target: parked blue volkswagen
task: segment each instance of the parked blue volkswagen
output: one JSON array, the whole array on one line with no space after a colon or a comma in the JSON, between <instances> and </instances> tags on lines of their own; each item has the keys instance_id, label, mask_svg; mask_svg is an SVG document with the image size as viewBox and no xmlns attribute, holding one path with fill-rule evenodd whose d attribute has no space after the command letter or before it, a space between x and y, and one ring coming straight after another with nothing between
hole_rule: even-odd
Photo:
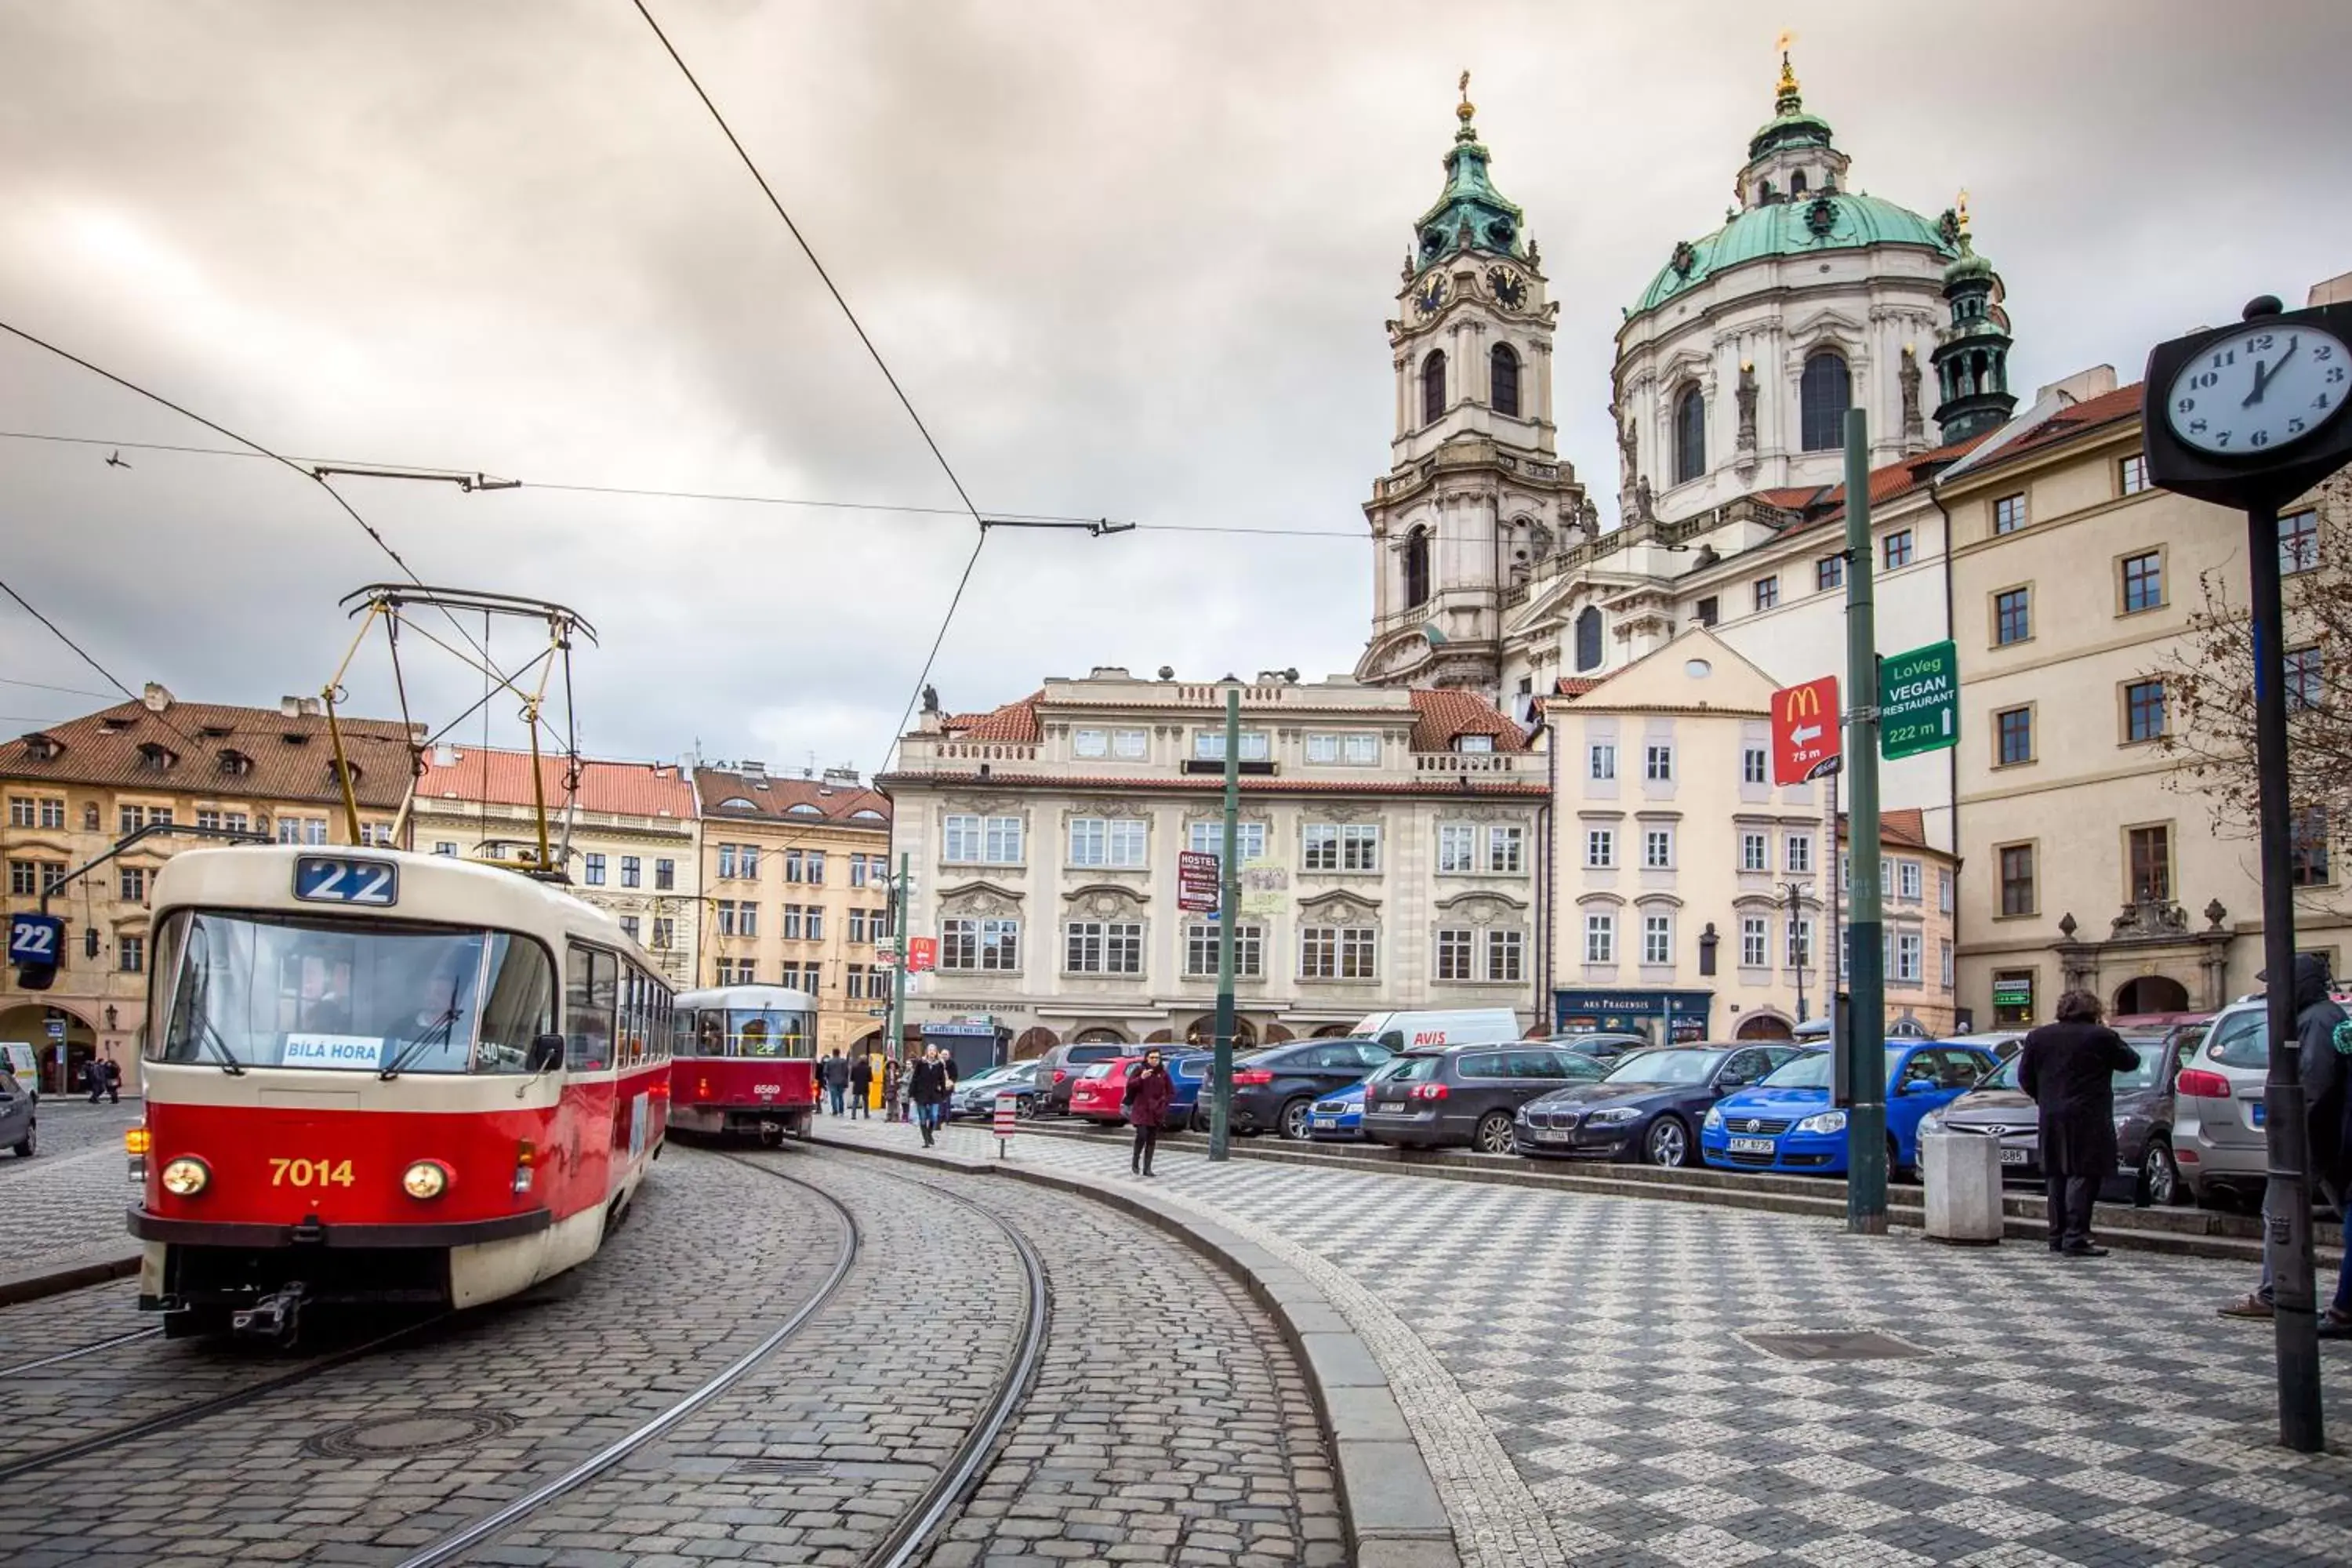
<instances>
[{"instance_id":1,"label":"parked blue volkswagen","mask_svg":"<svg viewBox=\"0 0 2352 1568\"><path fill-rule=\"evenodd\" d=\"M1758 1085L1723 1098L1706 1114L1701 1131L1701 1151L1706 1164L1722 1169L1813 1173L1843 1173L1848 1170L1847 1111L1831 1105L1832 1053L1815 1051L1789 1061ZM1888 1079L1886 1109L1891 1174L1906 1173L1916 1165L1919 1120L1970 1089L1999 1065L1995 1055L1978 1047L1927 1041L1890 1043L1885 1052Z\"/></svg>"}]
</instances>

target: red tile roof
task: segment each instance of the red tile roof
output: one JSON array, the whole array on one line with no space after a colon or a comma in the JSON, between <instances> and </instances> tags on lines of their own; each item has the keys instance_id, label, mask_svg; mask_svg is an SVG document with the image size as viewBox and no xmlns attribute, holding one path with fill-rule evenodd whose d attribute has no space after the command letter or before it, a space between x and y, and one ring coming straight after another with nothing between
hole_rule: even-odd
<instances>
[{"instance_id":1,"label":"red tile roof","mask_svg":"<svg viewBox=\"0 0 2352 1568\"><path fill-rule=\"evenodd\" d=\"M1560 677L1556 679L1554 694L1572 699L1583 695L1601 684L1606 677Z\"/></svg>"},{"instance_id":2,"label":"red tile roof","mask_svg":"<svg viewBox=\"0 0 2352 1568\"><path fill-rule=\"evenodd\" d=\"M533 803L530 753L522 752L449 748L450 762L441 763L438 751L427 752L416 787L419 809L431 809L431 803L451 801L527 806ZM693 788L676 765L583 760L578 801L582 809L613 814L693 820L696 814ZM567 803L563 775L568 763L562 756L541 756L539 767L546 801L551 810Z\"/></svg>"},{"instance_id":3,"label":"red tile roof","mask_svg":"<svg viewBox=\"0 0 2352 1568\"><path fill-rule=\"evenodd\" d=\"M1925 834L1924 815L1922 808L1899 808L1883 812L1881 818L1881 843L1933 850ZM1840 813L1840 833L1842 838L1848 837L1851 829L1850 814Z\"/></svg>"},{"instance_id":4,"label":"red tile roof","mask_svg":"<svg viewBox=\"0 0 2352 1568\"><path fill-rule=\"evenodd\" d=\"M798 821L831 820L848 826L887 832L891 805L887 797L864 786L827 785L817 780L779 778L710 768L695 769L694 784L706 818L788 818ZM879 813L879 819L856 816L861 811Z\"/></svg>"},{"instance_id":5,"label":"red tile roof","mask_svg":"<svg viewBox=\"0 0 2352 1568\"><path fill-rule=\"evenodd\" d=\"M1442 752L1454 750L1455 740L1465 735L1492 736L1494 752L1523 752L1528 750L1524 730L1475 692L1450 689L1415 689L1408 693L1417 715L1411 743L1414 752Z\"/></svg>"},{"instance_id":6,"label":"red tile roof","mask_svg":"<svg viewBox=\"0 0 2352 1568\"><path fill-rule=\"evenodd\" d=\"M987 713L957 714L945 719L945 733L951 738L1034 744L1043 738L1038 709L1045 695L1042 689L1025 699L1002 706Z\"/></svg>"},{"instance_id":7,"label":"red tile roof","mask_svg":"<svg viewBox=\"0 0 2352 1568\"><path fill-rule=\"evenodd\" d=\"M1870 471L1868 492L1874 509L1926 487L1944 468L1966 456L1988 437L1984 434L1907 457ZM1758 492L1756 498L1776 508L1799 514L1801 528L1843 517L1845 488L1842 482L1833 486L1785 488Z\"/></svg>"},{"instance_id":8,"label":"red tile roof","mask_svg":"<svg viewBox=\"0 0 2352 1568\"><path fill-rule=\"evenodd\" d=\"M2144 384L2135 383L2068 406L2019 435L1985 459L1988 470L2030 452L2043 449L2091 430L2140 416Z\"/></svg>"},{"instance_id":9,"label":"red tile roof","mask_svg":"<svg viewBox=\"0 0 2352 1568\"><path fill-rule=\"evenodd\" d=\"M1545 782L1511 779L1488 781L1469 773L1433 773L1413 780L1381 781L1326 780L1243 774L1238 783L1242 794L1291 794L1341 797L1366 795L1453 796L1459 795L1547 796L1550 788ZM917 786L985 784L989 787L1034 787L1062 790L1116 790L1131 793L1160 791L1207 793L1223 791L1223 776L1214 773L1155 777L1066 776L1041 774L1016 774L992 771L984 778L978 773L906 773L880 776L876 783L885 789Z\"/></svg>"},{"instance_id":10,"label":"red tile roof","mask_svg":"<svg viewBox=\"0 0 2352 1568\"><path fill-rule=\"evenodd\" d=\"M180 702L156 689L161 710L131 700L52 726L0 745L0 773L11 778L219 797L341 804L327 721L321 714L287 715L278 710ZM338 717L359 805L377 811L396 810L407 792L411 775L410 731L397 721ZM55 743L58 754L45 760L36 755L41 736Z\"/></svg>"}]
</instances>

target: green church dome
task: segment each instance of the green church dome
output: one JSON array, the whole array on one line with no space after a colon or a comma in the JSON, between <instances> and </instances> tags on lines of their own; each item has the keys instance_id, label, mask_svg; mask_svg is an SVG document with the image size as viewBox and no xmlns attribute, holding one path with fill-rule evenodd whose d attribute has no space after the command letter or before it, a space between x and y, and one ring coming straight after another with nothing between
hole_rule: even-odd
<instances>
[{"instance_id":1,"label":"green church dome","mask_svg":"<svg viewBox=\"0 0 2352 1568\"><path fill-rule=\"evenodd\" d=\"M1825 192L1747 208L1712 235L1679 245L1627 315L1629 319L1654 309L1710 277L1748 262L1774 257L1801 256L1889 245L1916 246L1949 259L1959 254L1931 221L1895 204L1856 193Z\"/></svg>"}]
</instances>

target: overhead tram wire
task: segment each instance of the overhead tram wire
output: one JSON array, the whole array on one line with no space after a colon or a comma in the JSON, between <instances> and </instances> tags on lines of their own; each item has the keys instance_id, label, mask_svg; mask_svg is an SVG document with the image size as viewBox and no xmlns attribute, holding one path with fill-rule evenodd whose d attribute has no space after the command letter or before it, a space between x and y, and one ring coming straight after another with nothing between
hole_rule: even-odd
<instances>
[{"instance_id":1,"label":"overhead tram wire","mask_svg":"<svg viewBox=\"0 0 2352 1568\"><path fill-rule=\"evenodd\" d=\"M31 616L90 668L131 702L142 702L142 699L49 617L27 600L8 582L0 579L0 591ZM157 713L156 717L169 729L194 746L201 748L203 742L184 730L166 713ZM40 689L71 692L77 689L63 687L44 687ZM35 686L39 683L11 681L10 684ZM102 693L84 692L83 695L99 696Z\"/></svg>"}]
</instances>

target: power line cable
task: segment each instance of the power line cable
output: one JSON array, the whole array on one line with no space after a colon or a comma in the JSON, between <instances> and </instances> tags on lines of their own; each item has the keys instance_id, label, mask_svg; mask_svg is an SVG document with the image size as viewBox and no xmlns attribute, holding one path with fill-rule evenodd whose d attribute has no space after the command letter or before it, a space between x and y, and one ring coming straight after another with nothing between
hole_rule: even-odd
<instances>
[{"instance_id":1,"label":"power line cable","mask_svg":"<svg viewBox=\"0 0 2352 1568\"><path fill-rule=\"evenodd\" d=\"M79 696L110 697L110 693L86 689L80 689L26 680L15 678L0 677L0 684L9 685Z\"/></svg>"},{"instance_id":2,"label":"power line cable","mask_svg":"<svg viewBox=\"0 0 2352 1568\"><path fill-rule=\"evenodd\" d=\"M0 580L0 591L30 615L124 697L134 702L143 702L142 699L116 676L47 616L29 602L5 580ZM154 715L169 729L194 746L201 747L204 743L163 712ZM72 690L66 688L47 688L59 690ZM28 682L11 682L15 684L33 685ZM93 696L105 695L101 693L85 693Z\"/></svg>"}]
</instances>

